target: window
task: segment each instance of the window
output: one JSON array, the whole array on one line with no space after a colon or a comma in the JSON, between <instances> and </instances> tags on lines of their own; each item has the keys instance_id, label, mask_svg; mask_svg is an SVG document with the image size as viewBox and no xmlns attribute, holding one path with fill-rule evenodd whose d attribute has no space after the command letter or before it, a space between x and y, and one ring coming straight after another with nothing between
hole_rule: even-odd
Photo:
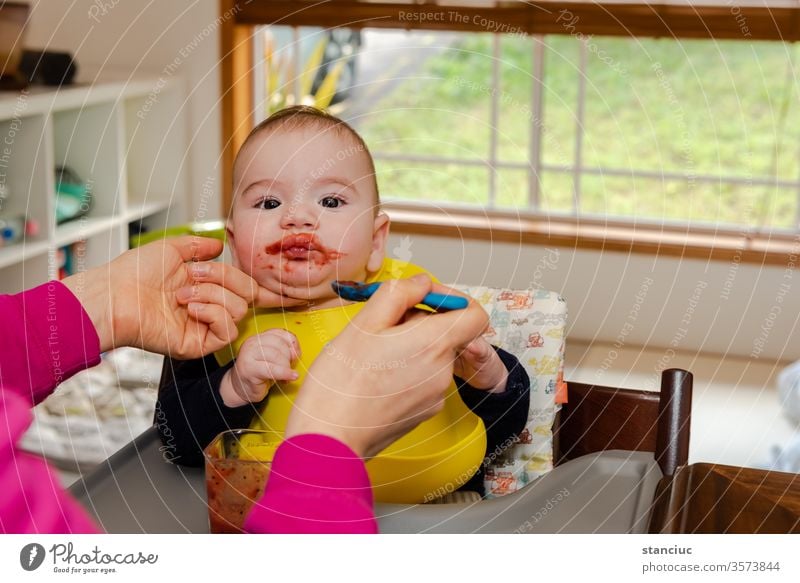
<instances>
[{"instance_id":1,"label":"window","mask_svg":"<svg viewBox=\"0 0 800 583\"><path fill-rule=\"evenodd\" d=\"M717 226L744 226L754 231L797 230L800 193L799 145L800 110L794 71L796 46L780 42L649 39L481 33L471 32L322 29L272 26L261 28L255 56L272 55L263 61L264 78L272 77L272 83L258 83L255 97L262 116L277 104L314 99L298 93L299 79L317 93L326 76L338 70L337 88L330 108L357 128L374 152L383 199L594 218ZM320 43L327 43L323 59L318 57ZM287 70L276 75L276 66Z\"/></svg>"}]
</instances>

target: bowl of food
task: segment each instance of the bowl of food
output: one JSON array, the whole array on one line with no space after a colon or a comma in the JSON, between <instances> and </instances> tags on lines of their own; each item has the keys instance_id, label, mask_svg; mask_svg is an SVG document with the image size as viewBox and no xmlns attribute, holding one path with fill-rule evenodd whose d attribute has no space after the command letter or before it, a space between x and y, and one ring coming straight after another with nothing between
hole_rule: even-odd
<instances>
[{"instance_id":1,"label":"bowl of food","mask_svg":"<svg viewBox=\"0 0 800 583\"><path fill-rule=\"evenodd\" d=\"M241 533L246 517L253 505L263 494L270 471L272 457L279 444L279 436L271 432L246 429L238 429L221 432L204 450L206 482L210 533Z\"/></svg>"}]
</instances>

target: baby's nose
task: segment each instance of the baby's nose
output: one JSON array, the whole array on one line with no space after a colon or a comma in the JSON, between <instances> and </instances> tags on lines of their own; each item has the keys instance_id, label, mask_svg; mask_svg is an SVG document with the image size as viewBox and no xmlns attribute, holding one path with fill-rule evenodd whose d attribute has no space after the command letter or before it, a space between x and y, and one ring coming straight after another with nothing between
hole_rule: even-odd
<instances>
[{"instance_id":1,"label":"baby's nose","mask_svg":"<svg viewBox=\"0 0 800 583\"><path fill-rule=\"evenodd\" d=\"M285 228L291 228L304 227L308 228L316 226L316 218L310 210L304 205L298 205L294 207L288 207L282 218L282 226Z\"/></svg>"}]
</instances>

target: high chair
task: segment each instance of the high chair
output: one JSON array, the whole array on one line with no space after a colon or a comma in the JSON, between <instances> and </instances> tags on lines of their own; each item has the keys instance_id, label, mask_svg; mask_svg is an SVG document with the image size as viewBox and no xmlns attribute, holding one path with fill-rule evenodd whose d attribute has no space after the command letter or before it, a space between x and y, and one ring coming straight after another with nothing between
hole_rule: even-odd
<instances>
[{"instance_id":1,"label":"high chair","mask_svg":"<svg viewBox=\"0 0 800 583\"><path fill-rule=\"evenodd\" d=\"M678 467L687 463L690 437L690 416L692 385L692 373L679 369L669 369L662 372L660 393L583 384L570 382L568 386L568 401L562 405L555 424L554 453L557 465L582 456L605 450L619 450L652 452L664 476L672 476Z\"/></svg>"},{"instance_id":2,"label":"high chair","mask_svg":"<svg viewBox=\"0 0 800 583\"><path fill-rule=\"evenodd\" d=\"M476 299L490 315L490 326L485 335L488 341L514 354L529 374L531 384L529 420L519 439L494 452L487 452L486 498L467 492L450 493L432 505L378 504L376 508L382 532L645 532L657 482L688 462L689 431L692 379L690 372L674 369L663 371L661 393L563 382L564 339L567 317L567 304L557 293L544 290L515 290L455 285L457 289ZM170 377L166 361L161 383Z\"/></svg>"}]
</instances>

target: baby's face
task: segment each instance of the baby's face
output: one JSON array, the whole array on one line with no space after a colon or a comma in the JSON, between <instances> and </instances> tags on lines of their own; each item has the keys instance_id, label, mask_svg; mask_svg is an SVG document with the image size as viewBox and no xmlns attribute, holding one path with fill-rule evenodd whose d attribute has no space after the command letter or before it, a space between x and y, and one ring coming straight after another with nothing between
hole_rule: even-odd
<instances>
[{"instance_id":1,"label":"baby's face","mask_svg":"<svg viewBox=\"0 0 800 583\"><path fill-rule=\"evenodd\" d=\"M376 194L370 165L366 154L349 135L313 128L267 130L247 143L238 156L234 174L234 203L228 223L228 237L235 264L269 290L289 297L311 300L316 307L335 305L339 302L330 285L333 280L363 280L381 267L388 230L388 217L375 212Z\"/></svg>"}]
</instances>

